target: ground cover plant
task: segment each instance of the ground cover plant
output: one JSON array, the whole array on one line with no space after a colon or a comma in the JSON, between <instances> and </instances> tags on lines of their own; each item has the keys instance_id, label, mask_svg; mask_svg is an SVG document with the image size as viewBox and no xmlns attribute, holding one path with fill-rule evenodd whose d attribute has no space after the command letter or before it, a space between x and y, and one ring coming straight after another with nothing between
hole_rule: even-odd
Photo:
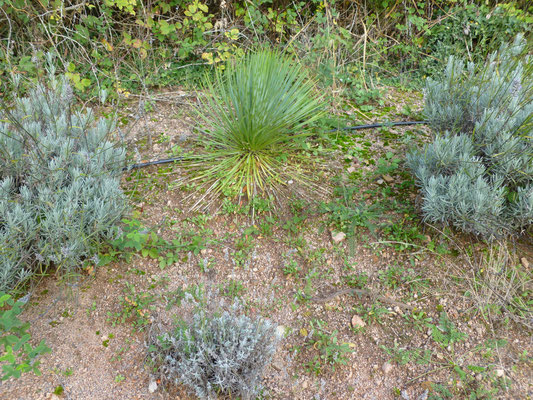
<instances>
[{"instance_id":1,"label":"ground cover plant","mask_svg":"<svg viewBox=\"0 0 533 400\"><path fill-rule=\"evenodd\" d=\"M10 132L21 133L25 163L1 163L0 168L31 168L32 175L15 180L8 207L16 208L24 199L23 186L48 187L56 175L67 177L45 205L62 221L52 242L62 256L70 254L66 246L79 239L95 247L70 263L33 269L35 279L0 297L0 364L6 377L1 384L0 398L152 399L247 398L256 400L317 399L520 399L529 396L532 366L532 248L529 228L512 223L513 235L468 233L457 224L425 221L425 190L406 162L406 154L418 148L432 153L460 137L488 165L489 138L506 149L506 141L521 149L506 176L497 162L486 167L484 178L497 168L510 189L504 204L515 205L519 186L525 183L527 145L531 80L527 58L496 54L484 70L486 56L521 30L527 41L505 51L530 53L528 9L522 2L498 3L417 1L341 2L204 2L196 0L169 2L109 1L91 4L25 3L0 0L0 52L0 74L21 77L18 89L2 80L4 108L11 113L44 79L44 49L54 47L57 82L71 102L47 101L57 122L35 125L41 111L21 113L20 124L8 123ZM113 212L116 225L94 242L77 233L62 232L85 221L85 214L62 212L69 185L92 177L109 177L132 212ZM262 60L277 57L291 69L286 81L306 86L320 114L294 120L284 112L284 90L270 91L260 79L257 92L249 87L264 71L280 72L265 61L251 79L250 59ZM274 146L247 159L264 160L277 168L278 185L275 178L225 170L245 157L227 144L245 138L273 139ZM34 146L31 132L78 132L116 128L86 158L87 134ZM76 116L94 102L101 88L106 88L115 106L94 107L93 119ZM120 155L108 168L96 163L107 139ZM62 157L66 151L82 174L63 164L52 170L48 161ZM44 240L40 214L28 235ZM461 54L447 71L444 57L452 48ZM429 119L430 125L396 125L390 122ZM191 155L209 161L191 170ZM377 123L376 129L352 129L354 125ZM18 241L24 232L20 223L12 228ZM72 200L68 206L81 208L91 202ZM500 161L513 151L489 153ZM419 161L427 163L426 153L416 152ZM429 74L425 96L420 83ZM313 180L313 185L302 185L296 178ZM115 126L105 122L116 111ZM230 101L218 102L224 89ZM238 150L253 150L240 140ZM229 177L233 172L239 177L233 187ZM198 85L207 72L207 88ZM133 164L123 170L125 157ZM256 52L263 45L274 50Z\"/></svg>"}]
</instances>

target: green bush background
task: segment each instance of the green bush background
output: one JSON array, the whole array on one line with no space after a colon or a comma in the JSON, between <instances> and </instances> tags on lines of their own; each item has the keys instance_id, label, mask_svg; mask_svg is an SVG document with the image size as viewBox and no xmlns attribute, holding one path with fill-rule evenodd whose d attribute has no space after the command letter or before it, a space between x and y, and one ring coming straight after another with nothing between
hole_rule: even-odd
<instances>
[{"instance_id":1,"label":"green bush background","mask_svg":"<svg viewBox=\"0 0 533 400\"><path fill-rule=\"evenodd\" d=\"M278 45L316 65L328 83L350 79L355 75L366 78L368 72L396 78L402 74L421 78L430 74L452 54L466 54L475 62L520 32L530 33L533 20L532 8L526 0L507 2L454 0L384 0L328 1L250 0L246 1L192 0L110 0L85 2L52 0L33 1L21 0L0 0L0 78L11 72L21 72L33 76L39 73L40 60L47 51L53 50L78 91L95 94L102 88L113 88L120 93L189 81L204 65L219 64L233 56L242 56L247 48L264 42Z\"/></svg>"}]
</instances>

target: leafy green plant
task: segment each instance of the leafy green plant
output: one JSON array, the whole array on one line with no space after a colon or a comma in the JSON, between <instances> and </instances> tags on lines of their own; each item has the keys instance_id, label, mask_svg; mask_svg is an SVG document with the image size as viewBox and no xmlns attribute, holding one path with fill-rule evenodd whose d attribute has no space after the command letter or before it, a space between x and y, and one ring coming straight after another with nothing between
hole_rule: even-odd
<instances>
[{"instance_id":1,"label":"leafy green plant","mask_svg":"<svg viewBox=\"0 0 533 400\"><path fill-rule=\"evenodd\" d=\"M284 264L283 268L282 268L284 275L290 276L296 279L298 279L302 270L302 268L298 263L292 256L293 255L288 255Z\"/></svg>"},{"instance_id":2,"label":"leafy green plant","mask_svg":"<svg viewBox=\"0 0 533 400\"><path fill-rule=\"evenodd\" d=\"M381 208L378 204L374 204L368 205L364 202L354 203L354 195L360 191L359 187L355 186L345 187L347 186L341 186L336 188L334 193L338 195L338 199L328 203L321 203L319 211L328 215L328 223L333 225L339 230L344 232L349 236L354 235L356 227L364 227L368 229L373 233L377 227L376 221L380 214Z\"/></svg>"},{"instance_id":3,"label":"leafy green plant","mask_svg":"<svg viewBox=\"0 0 533 400\"><path fill-rule=\"evenodd\" d=\"M156 300L156 296L150 293L138 291L133 284L126 282L126 287L124 290L124 296L120 296L120 310L114 313L108 311L108 319L112 324L114 326L119 323L131 322L134 328L139 331L143 330L148 325L152 322L151 312L156 308L153 304Z\"/></svg>"},{"instance_id":4,"label":"leafy green plant","mask_svg":"<svg viewBox=\"0 0 533 400\"><path fill-rule=\"evenodd\" d=\"M278 52L262 50L250 54L236 64L228 63L224 71L216 73L214 80L206 78L205 87L208 93L199 97L200 105L196 110L198 119L203 122L203 129L198 143L206 150L199 154L189 156L189 166L194 173L192 180L207 184L206 191L196 205L204 198L217 195L229 188L240 195L246 195L249 200L276 187L287 185L289 181L304 181L296 160L301 141L305 138L306 127L320 115L319 101L314 93L314 85L302 68L293 63L287 56Z\"/></svg>"},{"instance_id":5,"label":"leafy green plant","mask_svg":"<svg viewBox=\"0 0 533 400\"><path fill-rule=\"evenodd\" d=\"M395 342L394 347L390 348L383 345L381 347L388 355L392 356L393 360L399 364L404 365L411 362L415 362L416 364L425 365L430 363L432 354L431 350L418 348L410 349L405 348L401 347Z\"/></svg>"},{"instance_id":6,"label":"leafy green plant","mask_svg":"<svg viewBox=\"0 0 533 400\"><path fill-rule=\"evenodd\" d=\"M441 312L438 325L428 324L431 328L431 335L434 341L442 347L447 347L465 339L466 335L458 330L453 323L449 318L445 311Z\"/></svg>"},{"instance_id":7,"label":"leafy green plant","mask_svg":"<svg viewBox=\"0 0 533 400\"><path fill-rule=\"evenodd\" d=\"M220 285L221 293L223 295L232 298L240 297L246 292L246 288L243 285L242 281L238 280L231 279L224 285Z\"/></svg>"},{"instance_id":8,"label":"leafy green plant","mask_svg":"<svg viewBox=\"0 0 533 400\"><path fill-rule=\"evenodd\" d=\"M325 331L325 322L318 320L313 320L311 323L312 332L310 333L311 337L309 345L318 350L320 354L315 356L312 361L311 361L306 364L306 368L318 375L320 375L324 367L328 366L335 370L335 366L340 365L346 365L348 360L347 355L353 352L348 343L339 343L337 336L337 330L330 333Z\"/></svg>"},{"instance_id":9,"label":"leafy green plant","mask_svg":"<svg viewBox=\"0 0 533 400\"><path fill-rule=\"evenodd\" d=\"M363 272L364 273L359 273L347 275L342 277L343 280L349 287L363 289L366 285L368 280L368 276L367 274Z\"/></svg>"},{"instance_id":10,"label":"leafy green plant","mask_svg":"<svg viewBox=\"0 0 533 400\"><path fill-rule=\"evenodd\" d=\"M12 377L19 378L22 373L32 371L37 375L41 375L39 368L40 361L37 359L41 355L47 353L52 350L46 346L44 339L34 348L29 342L32 336L28 331L30 323L21 321L18 317L22 311L23 302L14 300L10 294L0 291L0 344L3 353L0 357L0 363L2 367L3 374L1 379L6 380Z\"/></svg>"}]
</instances>

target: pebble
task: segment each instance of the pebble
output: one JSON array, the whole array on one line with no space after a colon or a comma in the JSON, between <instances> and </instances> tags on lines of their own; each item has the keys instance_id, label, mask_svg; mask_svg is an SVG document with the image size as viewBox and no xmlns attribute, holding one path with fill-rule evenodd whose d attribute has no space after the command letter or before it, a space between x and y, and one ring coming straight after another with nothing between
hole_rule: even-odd
<instances>
[{"instance_id":1,"label":"pebble","mask_svg":"<svg viewBox=\"0 0 533 400\"><path fill-rule=\"evenodd\" d=\"M383 374L388 374L392 371L393 367L391 363L385 362L382 366L382 371L385 373Z\"/></svg>"},{"instance_id":2,"label":"pebble","mask_svg":"<svg viewBox=\"0 0 533 400\"><path fill-rule=\"evenodd\" d=\"M357 329L362 328L367 325L366 324L362 319L362 318L357 315L353 315L351 319L351 324L352 328Z\"/></svg>"},{"instance_id":3,"label":"pebble","mask_svg":"<svg viewBox=\"0 0 533 400\"><path fill-rule=\"evenodd\" d=\"M529 268L529 262L526 257L522 257L520 260L524 268L527 269Z\"/></svg>"},{"instance_id":4,"label":"pebble","mask_svg":"<svg viewBox=\"0 0 533 400\"><path fill-rule=\"evenodd\" d=\"M383 175L382 178L388 183L390 183L394 181L394 179L389 175Z\"/></svg>"},{"instance_id":5,"label":"pebble","mask_svg":"<svg viewBox=\"0 0 533 400\"><path fill-rule=\"evenodd\" d=\"M156 381L155 380L151 380L149 384L148 389L150 393L154 393L157 389L158 386Z\"/></svg>"},{"instance_id":6,"label":"pebble","mask_svg":"<svg viewBox=\"0 0 533 400\"><path fill-rule=\"evenodd\" d=\"M278 325L276 329L276 334L277 334L279 338L283 338L286 332L286 328L282 325Z\"/></svg>"},{"instance_id":7,"label":"pebble","mask_svg":"<svg viewBox=\"0 0 533 400\"><path fill-rule=\"evenodd\" d=\"M346 234L343 232L331 232L332 239L334 243L339 243L345 240L346 238Z\"/></svg>"},{"instance_id":8,"label":"pebble","mask_svg":"<svg viewBox=\"0 0 533 400\"><path fill-rule=\"evenodd\" d=\"M496 376L499 377L503 377L505 374L504 370L502 369L496 369L495 372L496 372Z\"/></svg>"}]
</instances>

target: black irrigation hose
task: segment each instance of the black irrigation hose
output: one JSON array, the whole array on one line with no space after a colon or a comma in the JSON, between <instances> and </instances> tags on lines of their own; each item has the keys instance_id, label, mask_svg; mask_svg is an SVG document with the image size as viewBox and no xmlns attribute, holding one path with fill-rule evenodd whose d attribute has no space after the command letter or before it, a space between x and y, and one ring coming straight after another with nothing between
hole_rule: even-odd
<instances>
[{"instance_id":1,"label":"black irrigation hose","mask_svg":"<svg viewBox=\"0 0 533 400\"><path fill-rule=\"evenodd\" d=\"M345 130L349 131L367 129L383 127L401 126L405 126L423 124L428 124L430 121L400 121L396 122L392 122L378 123L365 125L353 126L351 127L337 128L326 132L330 133L341 130Z\"/></svg>"},{"instance_id":2,"label":"black irrigation hose","mask_svg":"<svg viewBox=\"0 0 533 400\"><path fill-rule=\"evenodd\" d=\"M423 124L428 124L428 121L399 121L395 122L390 122L361 125L348 127L338 128L333 129L326 132L329 133L343 130L348 131L377 128L381 127L404 126ZM138 169L154 165L166 164L184 160L183 157L173 157L175 158L162 159L143 163L133 164L129 166L123 168L123 171L129 171L134 169Z\"/></svg>"}]
</instances>

